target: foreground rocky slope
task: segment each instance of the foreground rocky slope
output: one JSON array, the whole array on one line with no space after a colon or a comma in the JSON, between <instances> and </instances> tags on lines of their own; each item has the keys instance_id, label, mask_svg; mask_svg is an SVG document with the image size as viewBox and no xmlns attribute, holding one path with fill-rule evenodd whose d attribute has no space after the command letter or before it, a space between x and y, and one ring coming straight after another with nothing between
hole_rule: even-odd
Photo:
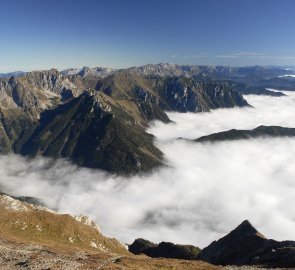
<instances>
[{"instance_id":1,"label":"foreground rocky slope","mask_svg":"<svg viewBox=\"0 0 295 270\"><path fill-rule=\"evenodd\" d=\"M85 216L73 216L57 213L43 206L27 203L26 201L32 202L32 198L21 197L25 201L21 201L10 196L2 194L0 198L0 269L6 270L37 269L67 270L78 269L87 269L91 270L104 269L132 270L139 269L153 270L162 269L205 270L225 269L230 270L252 270L273 267L280 269L284 267L295 267L294 251L295 247L295 242L289 241L280 242L267 239L256 230L249 222L245 221L228 235L213 243L198 253L199 249L191 246L175 245L171 243L164 243L157 245L147 241L138 240L134 248L140 253L147 248L153 249L152 254L162 258L151 258L144 255L133 255L127 251L126 247L115 239L103 236L95 223ZM179 254L186 256L190 253L194 257L193 261L191 257L185 257L186 260L178 259L168 259L162 257L172 257L179 258ZM224 267L211 265L228 265ZM240 267L231 265L240 265Z\"/></svg>"},{"instance_id":2,"label":"foreground rocky slope","mask_svg":"<svg viewBox=\"0 0 295 270\"><path fill-rule=\"evenodd\" d=\"M103 236L97 227L89 218L81 216L75 217L56 213L44 207L23 202L6 195L0 195L0 270L41 269L63 270L84 269L94 270L101 269L119 269L123 270L146 269L156 269L213 270L221 268L203 262L191 262L182 260L154 259L144 256L136 256L129 253L125 247L121 243L114 239Z\"/></svg>"},{"instance_id":3,"label":"foreground rocky slope","mask_svg":"<svg viewBox=\"0 0 295 270\"><path fill-rule=\"evenodd\" d=\"M78 250L80 249L92 251L97 250L105 252L107 251L112 253L121 254L129 254L125 247L115 239L108 238L102 235L93 221L86 217L80 216L75 217L65 214L59 214L45 207L31 204L18 200L6 195L0 195L0 225L1 229L0 234L0 238L15 240L22 242L28 242L57 247L68 249Z\"/></svg>"},{"instance_id":4,"label":"foreground rocky slope","mask_svg":"<svg viewBox=\"0 0 295 270\"><path fill-rule=\"evenodd\" d=\"M163 164L162 154L153 144L153 136L145 132L148 122L155 119L165 122L170 121L164 110L183 112L198 112L223 107L248 106L247 101L227 83L198 81L182 77L168 78L148 78L133 70L112 71L109 76L102 78L86 69L83 73L64 75L54 69L47 71L31 72L21 76L0 79L0 153L7 153L12 152L33 157L40 155L55 158L68 158L80 166L103 169L107 171L122 174L146 172Z\"/></svg>"}]
</instances>

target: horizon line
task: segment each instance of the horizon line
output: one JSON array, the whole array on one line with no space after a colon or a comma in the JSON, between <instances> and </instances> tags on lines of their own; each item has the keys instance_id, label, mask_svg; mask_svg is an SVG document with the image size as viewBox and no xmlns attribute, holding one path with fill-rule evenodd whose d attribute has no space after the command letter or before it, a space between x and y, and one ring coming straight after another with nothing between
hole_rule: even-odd
<instances>
[{"instance_id":1,"label":"horizon line","mask_svg":"<svg viewBox=\"0 0 295 270\"><path fill-rule=\"evenodd\" d=\"M101 65L93 66L89 66L85 65L78 67L59 68L53 67L49 68L31 69L30 70L18 69L7 71L0 71L0 75L3 75L11 73L18 73L16 72L24 73L28 73L38 71L42 71L57 70L60 72L71 69L76 70L74 69L81 70L84 68L94 69L97 68L108 68L114 70L124 70L143 67L149 65L161 65L165 64L179 66L187 66L191 67L198 66L219 67L229 67L233 68L252 67L276 67L281 68L287 70L288 67L293 69L289 69L294 71L295 65L276 65L272 64L268 65L261 65L257 64L251 65L230 65L202 64L177 64L170 62L161 62L157 63L149 63L141 65L134 65L126 67L119 68L108 66Z\"/></svg>"}]
</instances>

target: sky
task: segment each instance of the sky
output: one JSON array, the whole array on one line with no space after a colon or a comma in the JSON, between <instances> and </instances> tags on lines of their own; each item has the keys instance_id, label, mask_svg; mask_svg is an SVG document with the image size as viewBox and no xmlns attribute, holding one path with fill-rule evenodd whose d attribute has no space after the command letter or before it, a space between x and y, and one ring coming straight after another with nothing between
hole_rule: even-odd
<instances>
[{"instance_id":1,"label":"sky","mask_svg":"<svg viewBox=\"0 0 295 270\"><path fill-rule=\"evenodd\" d=\"M98 224L103 234L113 237L130 244L137 238L144 238L154 242L167 241L204 247L228 233L246 218L266 237L278 240L295 239L295 205L294 201L295 185L295 138L266 138L210 143L193 143L179 138L195 139L201 136L234 128L243 129L251 129L260 125L279 125L289 127L295 127L295 92L286 92L287 97L246 96L247 100L253 107L249 107L213 110L209 113L168 113L173 122L166 124L156 120L148 130L156 136L156 145L164 154L168 166L159 168L149 174L126 177L110 175L101 171L78 167L61 158L53 161L41 157L29 159L16 155L0 156L0 189L13 195L37 197L44 201L47 206L72 215L87 215Z\"/></svg>"},{"instance_id":2,"label":"sky","mask_svg":"<svg viewBox=\"0 0 295 270\"><path fill-rule=\"evenodd\" d=\"M1 41L0 46L0 72L6 72L18 70L28 71L38 69L79 67L86 66L102 66L118 68L154 63L166 62L180 64L197 64L241 66L246 65L295 65L295 37L294 32L295 18L294 14L295 6L295 1L291 0L158 0L14 0L0 0L1 15L0 22Z\"/></svg>"}]
</instances>

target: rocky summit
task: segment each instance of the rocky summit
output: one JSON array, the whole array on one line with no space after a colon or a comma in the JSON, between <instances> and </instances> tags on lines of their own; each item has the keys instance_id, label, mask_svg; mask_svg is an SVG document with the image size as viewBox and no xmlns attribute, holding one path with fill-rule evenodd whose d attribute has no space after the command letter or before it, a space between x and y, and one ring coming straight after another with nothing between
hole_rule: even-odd
<instances>
[{"instance_id":1,"label":"rocky summit","mask_svg":"<svg viewBox=\"0 0 295 270\"><path fill-rule=\"evenodd\" d=\"M6 154L12 152L23 155L34 157L40 155L52 158L68 158L78 165L93 168L98 168L111 172L121 174L127 174L139 172L146 172L163 165L162 153L153 144L153 136L144 131L151 120L170 121L165 111L190 112L197 112L208 111L212 109L239 106L250 106L231 84L220 82L199 80L182 76L174 77L150 76L140 69L114 70L84 68L78 72L70 70L61 73L54 69L46 71L38 71L21 74L16 77L4 78L0 79L0 153Z\"/></svg>"},{"instance_id":2,"label":"rocky summit","mask_svg":"<svg viewBox=\"0 0 295 270\"><path fill-rule=\"evenodd\" d=\"M295 268L295 241L283 241L281 242L270 239L268 239L255 229L249 221L245 220L238 227L222 238L217 241L212 242L209 246L203 249L198 255L198 259L209 262L216 265L262 265L266 267L280 267Z\"/></svg>"}]
</instances>

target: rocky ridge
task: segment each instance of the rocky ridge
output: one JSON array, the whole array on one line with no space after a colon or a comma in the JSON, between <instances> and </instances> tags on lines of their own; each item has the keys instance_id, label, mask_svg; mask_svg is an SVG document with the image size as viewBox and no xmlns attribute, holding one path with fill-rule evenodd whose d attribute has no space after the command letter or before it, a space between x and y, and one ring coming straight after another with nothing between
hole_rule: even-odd
<instances>
[{"instance_id":1,"label":"rocky ridge","mask_svg":"<svg viewBox=\"0 0 295 270\"><path fill-rule=\"evenodd\" d=\"M149 64L141 66L115 70L106 68L92 68L84 67L81 69L69 69L61 72L64 74L74 76L90 77L94 75L102 78L106 78L109 75L124 71L131 72L135 72L141 76L148 78L163 78L161 79L176 77L180 77L191 78L203 81L210 81L214 80L229 81L236 83L241 83L245 86L236 88L236 90L243 94L269 95L274 96L281 96L282 94L272 92L266 89L267 88L290 90L295 90L295 85L294 70L271 66L251 66L241 67L219 66L191 65L178 65L170 63L161 63L159 64Z\"/></svg>"},{"instance_id":2,"label":"rocky ridge","mask_svg":"<svg viewBox=\"0 0 295 270\"><path fill-rule=\"evenodd\" d=\"M54 69L47 71L39 71L27 73L23 76L0 79L0 153L6 153L13 152L18 154L34 156L41 155L53 158L69 158L78 165L124 174L149 171L154 168L163 165L162 153L153 145L153 137L145 131L150 120L170 121L164 110L184 112L198 112L223 107L248 106L246 100L228 84L209 82L200 82L193 79L181 78L153 79L145 77L137 72L130 70L119 71L102 79L93 74L87 75L72 75L66 76Z\"/></svg>"},{"instance_id":3,"label":"rocky ridge","mask_svg":"<svg viewBox=\"0 0 295 270\"><path fill-rule=\"evenodd\" d=\"M216 133L204 136L201 137L193 141L198 142L210 142L227 141L251 139L265 137L273 137L271 138L280 137L294 137L295 135L295 128L290 128L278 126L266 126L262 125L258 127L251 130L241 130L233 129L226 131Z\"/></svg>"}]
</instances>

